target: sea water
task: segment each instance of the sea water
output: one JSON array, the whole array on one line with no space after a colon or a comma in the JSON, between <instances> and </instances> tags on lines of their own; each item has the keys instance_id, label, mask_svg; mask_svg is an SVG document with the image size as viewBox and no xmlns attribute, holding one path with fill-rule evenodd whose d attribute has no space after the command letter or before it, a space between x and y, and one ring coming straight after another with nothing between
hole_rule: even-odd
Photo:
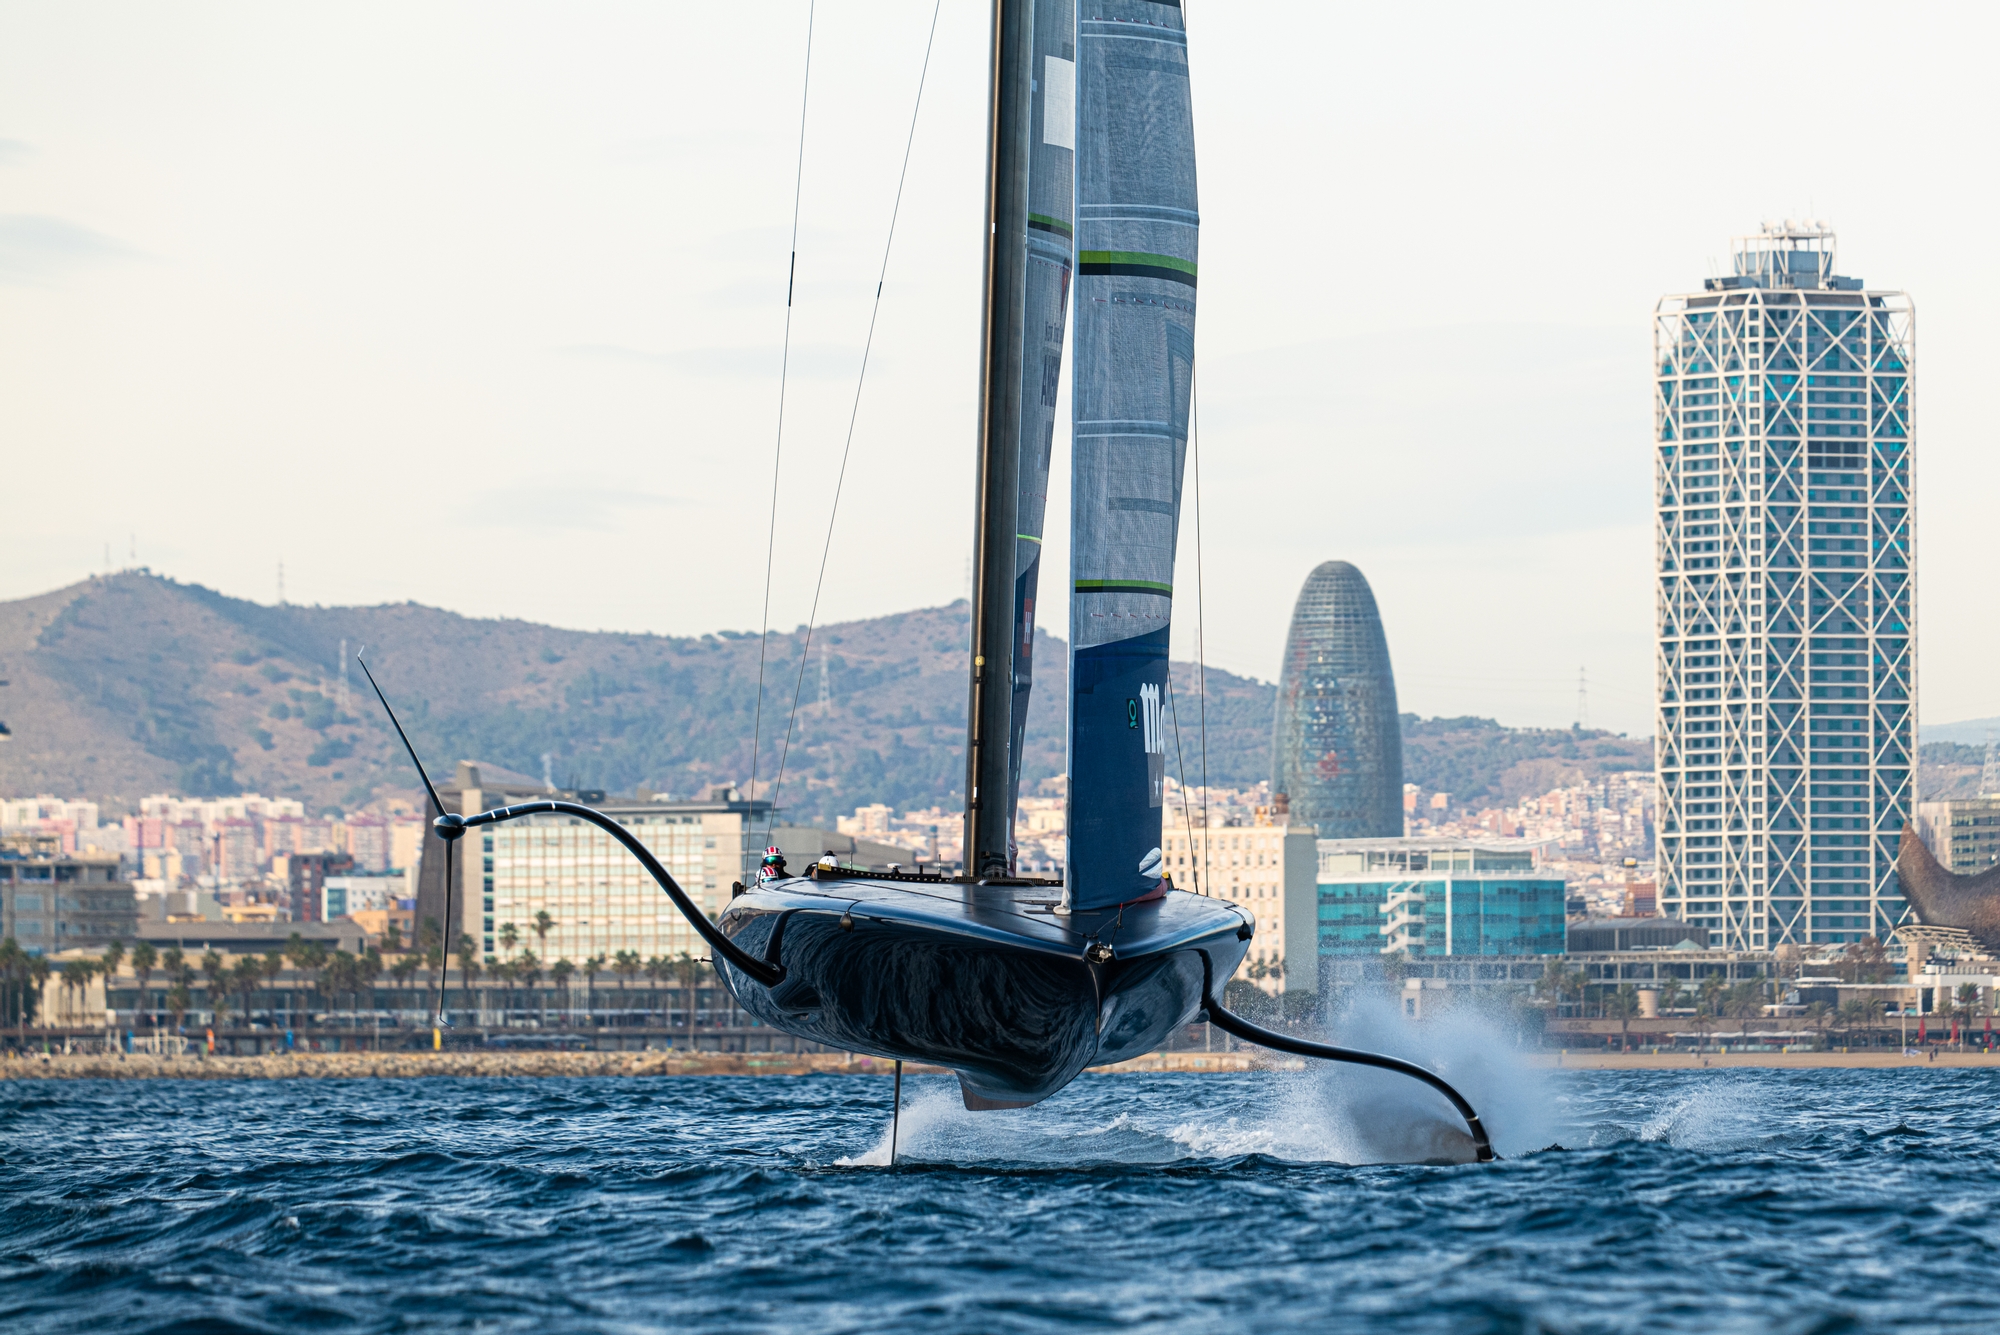
<instances>
[{"instance_id":1,"label":"sea water","mask_svg":"<svg viewBox=\"0 0 2000 1335\"><path fill-rule=\"evenodd\" d=\"M1403 1080L1345 1068L1215 1075L1088 1075L1038 1108L969 1114L946 1077L908 1077L894 1168L889 1166L890 1080L871 1076L702 1078L0 1081L0 1326L37 1332L382 1331L975 1331L1170 1330L1765 1332L2000 1330L2000 1074L1974 1069L1528 1072L1492 1047L1447 1059L1493 1126L1503 1160L1475 1166L1443 1100Z\"/></svg>"}]
</instances>

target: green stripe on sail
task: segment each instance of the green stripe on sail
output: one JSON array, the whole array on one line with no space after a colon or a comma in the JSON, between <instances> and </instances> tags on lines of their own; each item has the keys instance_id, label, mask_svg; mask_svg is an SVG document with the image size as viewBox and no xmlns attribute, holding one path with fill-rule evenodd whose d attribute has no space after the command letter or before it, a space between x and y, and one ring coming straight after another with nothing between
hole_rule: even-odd
<instances>
[{"instance_id":1,"label":"green stripe on sail","mask_svg":"<svg viewBox=\"0 0 2000 1335\"><path fill-rule=\"evenodd\" d=\"M1155 593L1172 596L1172 585L1168 583L1138 580L1080 580L1075 580L1074 587L1076 592L1142 592Z\"/></svg>"},{"instance_id":2,"label":"green stripe on sail","mask_svg":"<svg viewBox=\"0 0 2000 1335\"><path fill-rule=\"evenodd\" d=\"M1043 542L1042 538L1038 536L1022 533L1017 533L1017 539L1030 541L1039 544Z\"/></svg>"},{"instance_id":3,"label":"green stripe on sail","mask_svg":"<svg viewBox=\"0 0 2000 1335\"><path fill-rule=\"evenodd\" d=\"M1072 235L1072 228L1070 223L1042 214L1031 212L1027 215L1029 226L1038 227L1068 237Z\"/></svg>"},{"instance_id":4,"label":"green stripe on sail","mask_svg":"<svg viewBox=\"0 0 2000 1335\"><path fill-rule=\"evenodd\" d=\"M1175 257L1148 253L1115 251L1079 251L1078 262L1082 265L1122 265L1172 269L1191 275L1198 273L1196 263Z\"/></svg>"}]
</instances>

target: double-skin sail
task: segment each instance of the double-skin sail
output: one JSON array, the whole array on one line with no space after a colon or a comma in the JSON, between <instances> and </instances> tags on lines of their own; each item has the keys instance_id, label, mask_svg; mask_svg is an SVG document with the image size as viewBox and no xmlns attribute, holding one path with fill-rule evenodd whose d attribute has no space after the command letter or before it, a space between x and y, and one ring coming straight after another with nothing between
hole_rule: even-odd
<instances>
[{"instance_id":1,"label":"double-skin sail","mask_svg":"<svg viewBox=\"0 0 2000 1335\"><path fill-rule=\"evenodd\" d=\"M1192 390L1198 221L1192 117L1183 16L1178 4L1147 0L1092 0L1077 26L1075 365L1073 385L1072 572L1067 890L1073 909L1104 907L1149 895L1162 880L1161 832L1167 737L1168 657L1176 542Z\"/></svg>"}]
</instances>

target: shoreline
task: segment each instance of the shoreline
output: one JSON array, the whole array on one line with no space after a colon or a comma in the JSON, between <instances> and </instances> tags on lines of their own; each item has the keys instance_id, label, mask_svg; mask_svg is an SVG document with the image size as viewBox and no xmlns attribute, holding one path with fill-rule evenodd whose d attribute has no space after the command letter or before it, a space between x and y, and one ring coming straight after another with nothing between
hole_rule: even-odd
<instances>
[{"instance_id":1,"label":"shoreline","mask_svg":"<svg viewBox=\"0 0 2000 1335\"><path fill-rule=\"evenodd\" d=\"M0 1060L0 1080L67 1079L330 1079L647 1077L689 1075L799 1076L853 1074L891 1075L895 1064L887 1059L841 1053L707 1053L667 1050L626 1052L383 1052L270 1054L251 1057L192 1054L176 1057L130 1054L26 1055ZM1089 1068L1098 1073L1190 1072L1238 1072L1276 1067L1301 1068L1303 1063L1267 1060L1262 1053L1152 1053L1110 1066ZM903 1065L906 1074L946 1074L945 1068L911 1062Z\"/></svg>"},{"instance_id":2,"label":"shoreline","mask_svg":"<svg viewBox=\"0 0 2000 1335\"><path fill-rule=\"evenodd\" d=\"M1528 1064L1537 1069L1616 1070L1692 1070L1737 1067L1808 1069L1884 1069L1972 1067L2000 1070L2000 1057L1973 1050L1962 1052L1939 1050L1934 1060L1926 1052L1911 1057L1896 1049L1859 1051L1741 1053L1691 1052L1633 1053L1569 1051L1531 1054Z\"/></svg>"},{"instance_id":3,"label":"shoreline","mask_svg":"<svg viewBox=\"0 0 2000 1335\"><path fill-rule=\"evenodd\" d=\"M895 1067L891 1060L843 1053L707 1053L667 1050L627 1052L389 1052L268 1054L254 1057L190 1055L179 1057L103 1054L9 1056L0 1062L0 1080L67 1079L333 1079L649 1077L686 1075L797 1076L857 1074L890 1075ZM1523 1053L1524 1065L1537 1070L1693 1070L1731 1068L1832 1069L2000 1068L2000 1054L1939 1051L1935 1057L1878 1051L1783 1053L1620 1053L1564 1051ZM1095 1074L1218 1073L1305 1069L1307 1062L1264 1052L1157 1052L1111 1065L1088 1068ZM911 1062L903 1066L907 1074L947 1074L946 1068Z\"/></svg>"}]
</instances>

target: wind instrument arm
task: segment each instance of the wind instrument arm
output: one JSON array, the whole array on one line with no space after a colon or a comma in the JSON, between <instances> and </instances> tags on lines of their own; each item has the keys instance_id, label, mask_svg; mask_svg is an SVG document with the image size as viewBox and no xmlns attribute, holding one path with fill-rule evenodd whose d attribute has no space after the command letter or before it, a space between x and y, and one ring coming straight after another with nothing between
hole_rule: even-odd
<instances>
[{"instance_id":1,"label":"wind instrument arm","mask_svg":"<svg viewBox=\"0 0 2000 1335\"><path fill-rule=\"evenodd\" d=\"M775 986L785 978L786 971L781 964L752 956L728 938L699 908L652 853L628 828L613 818L586 805L558 799L537 799L462 818L464 831L542 813L557 813L580 818L606 831L639 861L714 953L765 987Z\"/></svg>"}]
</instances>

